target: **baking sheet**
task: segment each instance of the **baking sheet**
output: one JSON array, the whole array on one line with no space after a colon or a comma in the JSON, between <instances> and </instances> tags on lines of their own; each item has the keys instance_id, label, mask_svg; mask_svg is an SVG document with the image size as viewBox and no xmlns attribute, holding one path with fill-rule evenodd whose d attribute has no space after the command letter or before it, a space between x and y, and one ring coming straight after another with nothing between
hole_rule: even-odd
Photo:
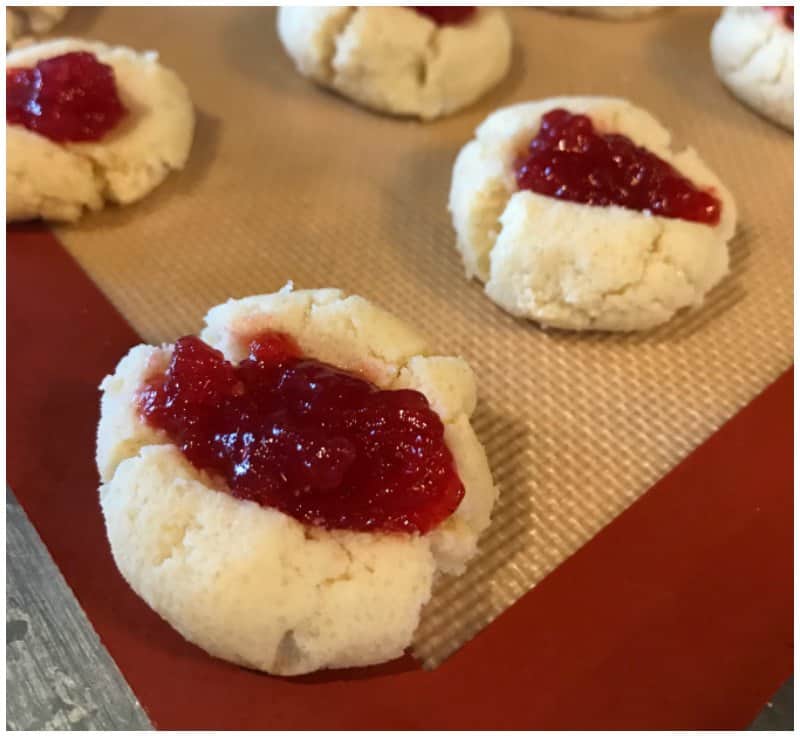
<instances>
[{"instance_id":1,"label":"baking sheet","mask_svg":"<svg viewBox=\"0 0 800 737\"><path fill-rule=\"evenodd\" d=\"M143 338L154 343L197 331L207 308L228 298L273 291L292 278L298 288L336 286L371 299L425 330L438 351L466 356L479 378L480 405L473 422L486 447L501 494L492 526L481 541L481 554L463 577L443 580L425 613L414 644L416 654L432 667L474 635L635 500L792 362L793 137L756 116L733 99L715 79L707 39L718 9L675 9L643 22L615 23L561 16L530 8L509 9L516 41L513 68L507 80L481 102L452 118L429 124L379 117L299 78L277 42L272 8L74 8L61 31L140 48L154 48L186 81L198 110L197 136L188 166L139 205L88 217L81 225L58 229L60 240ZM502 313L464 276L445 206L452 161L477 124L497 106L560 94L606 94L626 97L660 117L682 143L692 143L733 192L740 210L740 231L731 246L732 272L700 312L682 316L656 332L631 336L546 332Z\"/></svg>"},{"instance_id":2,"label":"baking sheet","mask_svg":"<svg viewBox=\"0 0 800 737\"><path fill-rule=\"evenodd\" d=\"M94 399L100 379L139 338L60 243L44 228L12 227L7 234L9 324L8 469L9 483L112 657L155 726L161 729L590 729L741 729L751 722L766 701L793 672L792 369L783 374L630 507L472 640L433 670L423 670L411 655L371 668L324 671L297 678L276 678L215 659L186 641L134 594L114 568L98 506L93 449L98 410Z\"/></svg>"}]
</instances>

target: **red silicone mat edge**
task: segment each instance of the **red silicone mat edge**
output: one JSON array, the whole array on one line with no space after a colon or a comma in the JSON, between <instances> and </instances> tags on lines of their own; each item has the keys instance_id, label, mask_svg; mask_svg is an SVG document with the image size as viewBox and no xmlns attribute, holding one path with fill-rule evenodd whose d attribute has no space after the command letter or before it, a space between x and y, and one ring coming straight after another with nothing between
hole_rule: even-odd
<instances>
[{"instance_id":1,"label":"red silicone mat edge","mask_svg":"<svg viewBox=\"0 0 800 737\"><path fill-rule=\"evenodd\" d=\"M594 729L732 729L745 727L792 670L793 597L792 428L793 372L789 370L584 547L434 672L423 671L411 657L373 669L318 674L293 680L265 676L214 660L181 639L134 595L117 573L109 552L98 504L93 452L98 409L98 382L139 338L52 234L42 228L26 227L7 230L7 450L9 483L102 639L155 725L165 729L509 729L513 728Z\"/></svg>"}]
</instances>

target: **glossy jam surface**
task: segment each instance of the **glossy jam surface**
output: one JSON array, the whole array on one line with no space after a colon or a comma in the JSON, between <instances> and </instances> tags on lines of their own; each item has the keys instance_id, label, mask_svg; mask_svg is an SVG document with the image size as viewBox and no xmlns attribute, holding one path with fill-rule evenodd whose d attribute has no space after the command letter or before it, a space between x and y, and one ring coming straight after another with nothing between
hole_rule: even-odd
<instances>
[{"instance_id":1,"label":"glossy jam surface","mask_svg":"<svg viewBox=\"0 0 800 737\"><path fill-rule=\"evenodd\" d=\"M112 67L99 62L93 54L86 52L73 52L39 61L33 68L12 68L7 70L7 123L21 125L56 142L101 140L125 116L126 110L119 98Z\"/></svg>"},{"instance_id":2,"label":"glossy jam surface","mask_svg":"<svg viewBox=\"0 0 800 737\"><path fill-rule=\"evenodd\" d=\"M444 426L421 393L409 390L381 390L365 380L304 356L290 338L279 333L265 333L251 340L249 356L236 366L195 336L178 339L167 372L149 381L139 393L140 411L149 424L164 431L195 467L223 478L233 496L275 508L307 524L333 529L426 533L456 510L465 492L444 439Z\"/></svg>"},{"instance_id":3,"label":"glossy jam surface","mask_svg":"<svg viewBox=\"0 0 800 737\"><path fill-rule=\"evenodd\" d=\"M709 192L698 189L669 164L623 135L597 133L589 117L557 108L543 116L539 133L533 138L528 149L519 156L514 166L518 188L569 201L597 206L618 206L633 210L648 211L663 217L676 218L712 225L720 222L721 202Z\"/></svg>"},{"instance_id":4,"label":"glossy jam surface","mask_svg":"<svg viewBox=\"0 0 800 737\"><path fill-rule=\"evenodd\" d=\"M422 6L414 6L414 10L432 20L438 25L456 25L464 22L470 19L476 11L476 7L472 6L442 6L438 7Z\"/></svg>"},{"instance_id":5,"label":"glossy jam surface","mask_svg":"<svg viewBox=\"0 0 800 737\"><path fill-rule=\"evenodd\" d=\"M794 27L794 6L761 6L765 9L777 13L786 27L793 31Z\"/></svg>"}]
</instances>

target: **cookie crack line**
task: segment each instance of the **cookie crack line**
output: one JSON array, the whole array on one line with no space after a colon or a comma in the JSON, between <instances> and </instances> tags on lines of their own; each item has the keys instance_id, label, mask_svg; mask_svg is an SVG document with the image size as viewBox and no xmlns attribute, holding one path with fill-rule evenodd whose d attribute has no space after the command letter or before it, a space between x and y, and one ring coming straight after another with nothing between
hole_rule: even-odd
<instances>
[{"instance_id":1,"label":"cookie crack line","mask_svg":"<svg viewBox=\"0 0 800 737\"><path fill-rule=\"evenodd\" d=\"M785 68L787 65L788 50L784 47L781 51L779 62L776 66L776 71L772 76L760 78L761 83L768 86L777 86L779 85L784 74Z\"/></svg>"},{"instance_id":2,"label":"cookie crack line","mask_svg":"<svg viewBox=\"0 0 800 737\"><path fill-rule=\"evenodd\" d=\"M674 261L668 253L660 249L660 245L664 235L666 234L666 229L662 223L662 228L654 242L653 249L653 255L661 255L661 260L672 268L684 281L688 285L696 292L700 289L700 284L692 278L686 270Z\"/></svg>"},{"instance_id":3,"label":"cookie crack line","mask_svg":"<svg viewBox=\"0 0 800 737\"><path fill-rule=\"evenodd\" d=\"M750 64L755 56L771 43L775 35L776 29L773 27L768 27L764 36L756 43L751 51L737 64L726 68L726 71L732 74L738 74L746 69Z\"/></svg>"},{"instance_id":4,"label":"cookie crack line","mask_svg":"<svg viewBox=\"0 0 800 737\"><path fill-rule=\"evenodd\" d=\"M390 378L388 385L393 384L404 370L411 371L409 364L413 358L420 357L428 359L437 357L436 354L432 354L426 346L420 353L405 356L399 361L393 362L376 352L371 345L365 344L364 348L369 358L381 364L386 370ZM321 305L312 301L307 304L303 312L304 319L302 327L303 333L308 327L315 307L323 307L327 305ZM353 338L358 338L360 331L351 314L344 315ZM336 300L341 303L346 301L347 298Z\"/></svg>"},{"instance_id":5,"label":"cookie crack line","mask_svg":"<svg viewBox=\"0 0 800 737\"><path fill-rule=\"evenodd\" d=\"M91 167L93 178L97 186L97 190L98 194L104 202L113 202L113 196L107 171L103 164L88 152L75 151L72 149L69 150L86 162Z\"/></svg>"},{"instance_id":6,"label":"cookie crack line","mask_svg":"<svg viewBox=\"0 0 800 737\"><path fill-rule=\"evenodd\" d=\"M338 51L340 40L349 29L360 11L360 7L355 7L349 6L341 18L336 23L332 23L330 31L326 34L324 51L321 60L320 60L326 84L333 84L336 74L333 63Z\"/></svg>"},{"instance_id":7,"label":"cookie crack line","mask_svg":"<svg viewBox=\"0 0 800 737\"><path fill-rule=\"evenodd\" d=\"M328 577L319 582L318 587L321 588L328 588L334 586L338 583L344 583L353 581L354 579L349 569L349 568L342 573L335 576Z\"/></svg>"},{"instance_id":8,"label":"cookie crack line","mask_svg":"<svg viewBox=\"0 0 800 737\"><path fill-rule=\"evenodd\" d=\"M398 367L397 365L389 361L383 356L379 355L370 345L365 345L364 348L369 359L379 362L391 375L390 383L393 383L414 356L409 356L404 359L404 363ZM312 319L315 308L321 308L327 306L311 301L306 304L304 309L301 333L303 333L307 330ZM346 314L345 316L351 337L355 339L359 338L360 332L351 314ZM337 302L341 303L345 302L347 298L343 299L339 298Z\"/></svg>"},{"instance_id":9,"label":"cookie crack line","mask_svg":"<svg viewBox=\"0 0 800 737\"><path fill-rule=\"evenodd\" d=\"M156 561L156 568L163 567L171 561L179 551L183 551L185 547L186 538L190 531L199 528L196 519L191 519L183 524L178 539L171 544L168 552L164 551L159 551L158 558Z\"/></svg>"},{"instance_id":10,"label":"cookie crack line","mask_svg":"<svg viewBox=\"0 0 800 737\"><path fill-rule=\"evenodd\" d=\"M431 78L431 70L440 56L441 52L439 40L443 27L435 23L426 39L426 45L421 60L421 67L420 92L426 92L428 88L428 84Z\"/></svg>"}]
</instances>

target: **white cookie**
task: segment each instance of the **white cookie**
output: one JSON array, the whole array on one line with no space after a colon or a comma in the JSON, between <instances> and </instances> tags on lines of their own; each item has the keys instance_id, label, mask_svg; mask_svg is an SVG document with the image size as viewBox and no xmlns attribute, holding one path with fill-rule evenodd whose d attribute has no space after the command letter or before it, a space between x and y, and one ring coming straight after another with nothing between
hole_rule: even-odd
<instances>
[{"instance_id":1,"label":"white cookie","mask_svg":"<svg viewBox=\"0 0 800 737\"><path fill-rule=\"evenodd\" d=\"M682 308L701 304L705 295L728 271L727 242L735 231L736 209L730 193L691 148L677 154L670 150L670 134L652 116L624 100L600 97L563 97L511 106L492 113L476 130L476 138L461 149L454 166L449 205L467 275L482 280L489 297L508 312L557 328L625 331L649 328L664 322ZM721 221L714 227L684 220L660 217L619 207L593 207L517 189L512 162L538 132L541 116L556 107L588 115L600 133L619 132L668 162L700 188L712 187L722 203Z\"/></svg>"},{"instance_id":2,"label":"white cookie","mask_svg":"<svg viewBox=\"0 0 800 737\"><path fill-rule=\"evenodd\" d=\"M468 421L477 401L473 372L462 359L429 355L422 338L399 320L365 300L333 289L292 292L290 284L278 293L226 302L209 311L201 338L235 362L246 356L249 337L267 329L290 333L306 355L361 374L383 388L413 388L424 394L445 425L445 437L466 493L455 513L427 535L333 531L305 526L292 517L218 490L205 474L198 472L175 446L139 418L134 399L145 378L166 367L173 346L133 348L101 386L103 392L97 450L101 503L114 559L127 582L157 612L188 639L215 656L275 674L292 675L327 668L368 665L399 657L409 644L437 573L459 573L476 551L477 537L488 524L496 494L485 454Z\"/></svg>"},{"instance_id":3,"label":"white cookie","mask_svg":"<svg viewBox=\"0 0 800 737\"><path fill-rule=\"evenodd\" d=\"M61 22L66 15L68 8L61 6L29 6L21 7L6 8L6 43L7 49L20 39L44 34L51 30L54 26Z\"/></svg>"},{"instance_id":4,"label":"white cookie","mask_svg":"<svg viewBox=\"0 0 800 737\"><path fill-rule=\"evenodd\" d=\"M551 10L566 14L609 20L632 20L651 16L662 11L662 6L572 6L570 7L550 7Z\"/></svg>"},{"instance_id":5,"label":"white cookie","mask_svg":"<svg viewBox=\"0 0 800 737\"><path fill-rule=\"evenodd\" d=\"M712 60L719 77L737 98L764 116L788 129L793 130L793 54L794 32L784 25L778 13L766 10L761 7L742 7L726 7L713 28L710 41Z\"/></svg>"},{"instance_id":6,"label":"white cookie","mask_svg":"<svg viewBox=\"0 0 800 737\"><path fill-rule=\"evenodd\" d=\"M452 113L473 102L504 78L510 64L511 34L504 12L495 8L478 8L476 14L462 24L441 27L408 7L295 7L279 8L277 26L280 40L302 74L373 110L397 115L414 116L428 120Z\"/></svg>"},{"instance_id":7,"label":"white cookie","mask_svg":"<svg viewBox=\"0 0 800 737\"><path fill-rule=\"evenodd\" d=\"M162 182L171 171L182 169L188 157L194 130L194 110L186 88L174 72L160 65L156 52L139 53L124 47L111 47L98 42L64 39L43 42L13 51L7 55L7 68L33 66L40 60L75 51L87 51L95 54L99 61L113 67L119 96L129 114L99 142L56 143L19 125L7 125L7 221L40 218L75 222L86 210L95 211L102 209L106 202L128 204L141 199Z\"/></svg>"}]
</instances>

